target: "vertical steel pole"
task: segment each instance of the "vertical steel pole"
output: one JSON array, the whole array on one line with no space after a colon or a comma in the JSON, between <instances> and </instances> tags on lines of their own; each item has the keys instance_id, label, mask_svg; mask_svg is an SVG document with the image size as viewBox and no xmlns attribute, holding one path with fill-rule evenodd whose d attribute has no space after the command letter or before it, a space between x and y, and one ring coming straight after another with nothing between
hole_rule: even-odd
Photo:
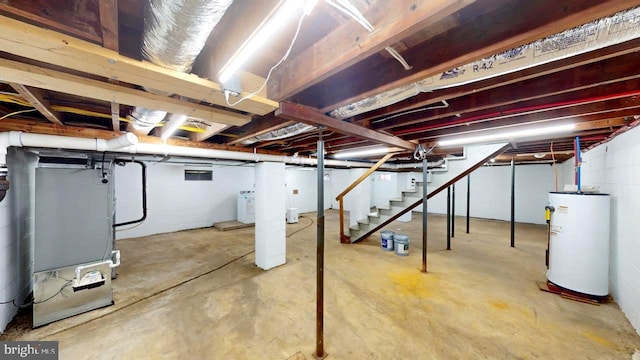
<instances>
[{"instance_id":1,"label":"vertical steel pole","mask_svg":"<svg viewBox=\"0 0 640 360\"><path fill-rule=\"evenodd\" d=\"M466 216L466 233L468 234L470 230L470 175L471 174L467 175L467 191Z\"/></svg>"},{"instance_id":2,"label":"vertical steel pole","mask_svg":"<svg viewBox=\"0 0 640 360\"><path fill-rule=\"evenodd\" d=\"M514 157L511 160L511 247L515 247L515 166Z\"/></svg>"},{"instance_id":3,"label":"vertical steel pole","mask_svg":"<svg viewBox=\"0 0 640 360\"><path fill-rule=\"evenodd\" d=\"M325 358L323 346L324 339L323 332L323 301L324 295L323 291L324 245L324 156L324 143L322 139L322 132L320 132L319 139L317 143L317 220L317 277L316 330L316 350L314 355L318 358Z\"/></svg>"},{"instance_id":4,"label":"vertical steel pole","mask_svg":"<svg viewBox=\"0 0 640 360\"><path fill-rule=\"evenodd\" d=\"M455 218L456 214L455 207L455 184L456 183L452 184L452 207L451 226L451 236L452 238L455 237Z\"/></svg>"},{"instance_id":5,"label":"vertical steel pole","mask_svg":"<svg viewBox=\"0 0 640 360\"><path fill-rule=\"evenodd\" d=\"M451 213L451 189L450 185L447 189L447 250L451 250L451 219L450 221Z\"/></svg>"},{"instance_id":6,"label":"vertical steel pole","mask_svg":"<svg viewBox=\"0 0 640 360\"><path fill-rule=\"evenodd\" d=\"M423 198L422 227L422 272L425 273L427 272L427 215L427 184L428 168L428 164L426 156L423 159L422 169L423 167L423 179L422 184L423 188L422 197Z\"/></svg>"}]
</instances>

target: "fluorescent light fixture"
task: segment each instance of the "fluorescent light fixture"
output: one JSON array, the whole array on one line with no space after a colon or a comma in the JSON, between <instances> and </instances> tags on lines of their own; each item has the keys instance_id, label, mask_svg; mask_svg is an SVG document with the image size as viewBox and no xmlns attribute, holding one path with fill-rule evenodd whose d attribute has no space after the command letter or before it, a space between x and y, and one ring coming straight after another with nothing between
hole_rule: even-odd
<instances>
[{"instance_id":1,"label":"fluorescent light fixture","mask_svg":"<svg viewBox=\"0 0 640 360\"><path fill-rule=\"evenodd\" d=\"M178 114L171 114L168 121L167 121L162 129L161 139L166 142L168 138L172 136L179 127L184 124L188 117L186 115Z\"/></svg>"},{"instance_id":2,"label":"fluorescent light fixture","mask_svg":"<svg viewBox=\"0 0 640 360\"><path fill-rule=\"evenodd\" d=\"M448 146L462 145L476 143L485 143L503 140L506 141L517 138L530 137L564 132L568 132L575 129L575 124L570 124L566 125L561 125L526 129L507 132L498 132L489 134L459 138L448 140L442 140L438 142L438 145L443 147Z\"/></svg>"},{"instance_id":3,"label":"fluorescent light fixture","mask_svg":"<svg viewBox=\"0 0 640 360\"><path fill-rule=\"evenodd\" d=\"M301 8L305 15L309 15L318 0L308 0L304 1L296 0L283 0L275 11L271 13L268 17L241 46L239 49L223 67L219 76L219 81L223 84L227 82L233 75L237 71L243 66L256 51L266 43L286 25L291 17Z\"/></svg>"},{"instance_id":4,"label":"fluorescent light fixture","mask_svg":"<svg viewBox=\"0 0 640 360\"><path fill-rule=\"evenodd\" d=\"M358 150L341 152L334 154L334 158L350 158L367 156L372 155L377 155L389 153L390 149L386 147L380 148L371 148Z\"/></svg>"}]
</instances>

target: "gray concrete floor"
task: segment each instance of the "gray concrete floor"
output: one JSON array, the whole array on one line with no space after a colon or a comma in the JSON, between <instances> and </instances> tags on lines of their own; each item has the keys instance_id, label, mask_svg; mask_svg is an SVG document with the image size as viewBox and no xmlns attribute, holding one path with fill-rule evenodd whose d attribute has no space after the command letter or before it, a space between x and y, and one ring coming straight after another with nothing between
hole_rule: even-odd
<instances>
[{"instance_id":1,"label":"gray concrete floor","mask_svg":"<svg viewBox=\"0 0 640 360\"><path fill-rule=\"evenodd\" d=\"M345 245L338 244L338 213L328 210L326 218L325 317L325 348L331 359L631 359L635 349L640 349L640 338L614 302L598 306L573 301L537 290L536 281L545 281L544 250L546 246L546 226L517 224L516 248L509 248L509 223L498 221L471 219L471 234L464 234L464 218L458 217L451 251L446 250L445 217L436 215L429 217L428 274L421 273L421 219L418 213L410 223L393 223L388 229L408 234L411 240L410 256L402 257L381 250L378 234L359 244ZM70 318L33 330L28 329L29 319L25 314L12 323L0 340L28 339L56 340L60 342L61 359L310 359L315 346L315 213L302 216L299 223L286 225L288 234L304 228L287 239L287 264L265 272L253 266L253 228L224 232L209 228L118 241L123 261L113 285L115 305Z\"/></svg>"}]
</instances>

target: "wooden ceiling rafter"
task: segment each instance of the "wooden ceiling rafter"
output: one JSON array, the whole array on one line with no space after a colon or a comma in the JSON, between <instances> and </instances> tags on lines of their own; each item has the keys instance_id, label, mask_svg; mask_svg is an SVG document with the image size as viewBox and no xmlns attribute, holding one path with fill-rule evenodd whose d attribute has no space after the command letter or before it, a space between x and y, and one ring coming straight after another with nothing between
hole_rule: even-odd
<instances>
[{"instance_id":1,"label":"wooden ceiling rafter","mask_svg":"<svg viewBox=\"0 0 640 360\"><path fill-rule=\"evenodd\" d=\"M108 49L119 52L119 37L118 14L118 0L101 0L99 3L99 8L102 42L103 46ZM110 104L111 108L111 126L114 131L120 131L120 105L116 102L112 101ZM113 84L117 85L119 84L118 80L110 78L107 80Z\"/></svg>"},{"instance_id":2,"label":"wooden ceiling rafter","mask_svg":"<svg viewBox=\"0 0 640 360\"><path fill-rule=\"evenodd\" d=\"M136 60L123 56L112 50L58 33L39 28L4 16L0 16L0 51L4 51L27 58L83 72L117 80L168 93L173 93L195 100L227 107L226 101L220 84L197 76L166 69L148 62ZM234 109L255 114L264 115L276 109L278 103L257 95L238 104Z\"/></svg>"},{"instance_id":3,"label":"wooden ceiling rafter","mask_svg":"<svg viewBox=\"0 0 640 360\"><path fill-rule=\"evenodd\" d=\"M35 108L37 109L39 113L52 123L60 126L64 126L62 114L54 110L52 110L50 102L46 98L45 91L37 88L31 87L16 83L9 83L10 86L28 102Z\"/></svg>"},{"instance_id":4,"label":"wooden ceiling rafter","mask_svg":"<svg viewBox=\"0 0 640 360\"><path fill-rule=\"evenodd\" d=\"M521 104L531 100L542 99L546 102L552 102L551 97L560 98L562 94L575 93L579 92L584 93L589 89L640 78L640 74L637 70L640 66L640 58L635 54L629 54L613 59L608 59L601 62L589 64L538 78L516 82L486 91L471 93L462 97L447 99L449 106L444 108L439 108L417 112L414 110L406 115L395 114L393 118L385 121L372 120L371 128L376 130L396 128L394 132L404 129L410 129L410 125L445 117L465 115L469 113L512 104Z\"/></svg>"},{"instance_id":5,"label":"wooden ceiling rafter","mask_svg":"<svg viewBox=\"0 0 640 360\"><path fill-rule=\"evenodd\" d=\"M353 124L336 119L328 116L315 109L302 105L289 102L281 102L280 107L275 113L275 115L283 118L317 126L323 126L330 130L344 134L348 134L356 137L370 140L392 146L396 146L405 149L415 149L416 144L397 137L384 134Z\"/></svg>"},{"instance_id":6,"label":"wooden ceiling rafter","mask_svg":"<svg viewBox=\"0 0 640 360\"><path fill-rule=\"evenodd\" d=\"M3 79L7 81L75 95L106 101L135 106L143 106L154 109L162 110L173 113L179 113L207 120L234 125L242 125L251 120L249 116L198 104L158 95L143 91L86 78L0 58L0 71L3 75Z\"/></svg>"},{"instance_id":7,"label":"wooden ceiling rafter","mask_svg":"<svg viewBox=\"0 0 640 360\"><path fill-rule=\"evenodd\" d=\"M635 39L626 42L590 52L551 62L541 65L460 86L454 86L432 92L425 92L388 106L361 114L347 120L358 123L398 114L408 110L415 109L455 98L459 98L467 95L490 90L538 78L601 61L613 59L640 51L640 39Z\"/></svg>"},{"instance_id":8,"label":"wooden ceiling rafter","mask_svg":"<svg viewBox=\"0 0 640 360\"><path fill-rule=\"evenodd\" d=\"M413 66L409 72L397 67L394 59L372 56L346 69L291 97L291 101L314 107L326 112L376 94L426 78L472 62L560 32L565 30L612 14L640 4L640 0L623 2L612 0L563 0L550 5L544 2L515 2L507 0L494 0L492 1L477 1L461 9L456 15L463 25L436 36L402 53L403 57ZM319 91L330 87L333 91Z\"/></svg>"},{"instance_id":9,"label":"wooden ceiling rafter","mask_svg":"<svg viewBox=\"0 0 640 360\"><path fill-rule=\"evenodd\" d=\"M430 141L449 136L461 136L489 130L498 129L528 124L545 125L552 123L556 125L575 123L577 130L581 128L580 123L613 119L620 119L624 118L626 114L640 112L640 103L635 105L631 104L624 108L613 110L604 107L600 104L596 104L586 105L580 109L572 108L561 109L551 112L545 116L541 116L537 114L531 114L513 118L505 118L492 121L491 125L485 124L474 124L465 126L461 129L442 129L426 132L421 135L417 134L414 137L421 142Z\"/></svg>"},{"instance_id":10,"label":"wooden ceiling rafter","mask_svg":"<svg viewBox=\"0 0 640 360\"><path fill-rule=\"evenodd\" d=\"M369 32L357 22L351 21L345 23L273 72L268 91L269 97L278 100L284 100L301 91L321 81L378 52L411 34L452 14L475 0L396 0L392 2L379 2L363 15L374 25L375 31ZM310 72L309 64L315 64Z\"/></svg>"}]
</instances>

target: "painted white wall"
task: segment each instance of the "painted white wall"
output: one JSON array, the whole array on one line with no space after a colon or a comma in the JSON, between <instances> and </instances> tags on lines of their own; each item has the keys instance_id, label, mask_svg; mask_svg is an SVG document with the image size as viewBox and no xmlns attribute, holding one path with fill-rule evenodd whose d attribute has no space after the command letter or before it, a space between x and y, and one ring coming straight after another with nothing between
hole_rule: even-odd
<instances>
[{"instance_id":1,"label":"painted white wall","mask_svg":"<svg viewBox=\"0 0 640 360\"><path fill-rule=\"evenodd\" d=\"M116 233L117 239L132 237L136 237L195 228L212 226L216 222L236 220L237 196L240 191L254 189L255 179L255 170L253 166L231 166L217 165L201 168L213 171L213 181L184 181L184 168L193 169L197 167L176 164L147 164L147 201L148 215L146 221L139 226ZM134 164L128 164L124 167L115 167L116 221L121 222L138 219L141 215L141 188L140 167ZM131 227L126 226L117 230Z\"/></svg>"},{"instance_id":2,"label":"painted white wall","mask_svg":"<svg viewBox=\"0 0 640 360\"><path fill-rule=\"evenodd\" d=\"M373 206L388 208L389 206L389 199L399 197L400 195L398 180L398 173L381 171L377 171L370 176L372 184L371 185L371 194Z\"/></svg>"},{"instance_id":3,"label":"painted white wall","mask_svg":"<svg viewBox=\"0 0 640 360\"><path fill-rule=\"evenodd\" d=\"M486 166L478 169L471 174L471 206L470 213L472 217L510 221L511 181L511 166ZM517 222L540 224L544 224L544 207L547 202L549 192L555 190L555 181L553 169L550 165L517 165L516 170L516 201L515 218ZM455 183L455 212L457 216L466 216L467 177ZM447 191L445 190L429 200L428 209L430 213L446 214L447 199ZM428 191L432 193L439 185L428 184ZM415 211L422 211L420 205ZM439 175L435 174L434 179Z\"/></svg>"},{"instance_id":4,"label":"painted white wall","mask_svg":"<svg viewBox=\"0 0 640 360\"><path fill-rule=\"evenodd\" d=\"M350 224L354 225L357 220L365 218L370 209L371 202L372 184L372 180L368 179L360 184L348 194L344 197L344 210L350 212ZM343 191L364 173L368 169L331 169L331 189L332 193L331 204L331 209L339 209L339 203L334 198Z\"/></svg>"},{"instance_id":5,"label":"painted white wall","mask_svg":"<svg viewBox=\"0 0 640 360\"><path fill-rule=\"evenodd\" d=\"M350 176L349 169L331 169L331 190L332 194L331 203L331 209L339 209L339 202L334 198L338 195L348 186L350 185ZM344 202L345 211L350 211L351 204Z\"/></svg>"},{"instance_id":6,"label":"painted white wall","mask_svg":"<svg viewBox=\"0 0 640 360\"><path fill-rule=\"evenodd\" d=\"M582 175L582 184L600 186L600 192L611 194L610 235L610 292L638 333L640 333L640 278L640 224L637 220L640 209L640 128L637 127L618 136L611 141L588 151L583 154ZM563 164L563 175L570 178L569 182L573 181L573 158Z\"/></svg>"},{"instance_id":7,"label":"painted white wall","mask_svg":"<svg viewBox=\"0 0 640 360\"><path fill-rule=\"evenodd\" d=\"M348 206L350 212L349 215L349 222L350 226L356 225L357 221L366 218L368 213L370 212L371 196L371 190L372 182L369 180L365 180L359 184L348 194L344 197L345 204L345 208ZM368 170L366 169L350 169L349 172L348 185L355 181Z\"/></svg>"},{"instance_id":8,"label":"painted white wall","mask_svg":"<svg viewBox=\"0 0 640 360\"><path fill-rule=\"evenodd\" d=\"M27 296L31 291L31 275L33 268L33 261L35 202L35 168L37 161L36 155L11 148L8 154L9 179L11 188L0 205L0 302L16 299L16 303L22 304ZM0 332L4 331L7 325L19 310L10 303L8 304L0 304Z\"/></svg>"},{"instance_id":9,"label":"painted white wall","mask_svg":"<svg viewBox=\"0 0 640 360\"><path fill-rule=\"evenodd\" d=\"M287 208L297 208L299 213L311 212L317 210L317 170L314 168L292 167L286 167L286 203ZM324 205L325 209L331 208L332 190L331 182L332 172L325 169L325 174L324 189ZM297 194L294 194L294 190L297 190Z\"/></svg>"}]
</instances>

